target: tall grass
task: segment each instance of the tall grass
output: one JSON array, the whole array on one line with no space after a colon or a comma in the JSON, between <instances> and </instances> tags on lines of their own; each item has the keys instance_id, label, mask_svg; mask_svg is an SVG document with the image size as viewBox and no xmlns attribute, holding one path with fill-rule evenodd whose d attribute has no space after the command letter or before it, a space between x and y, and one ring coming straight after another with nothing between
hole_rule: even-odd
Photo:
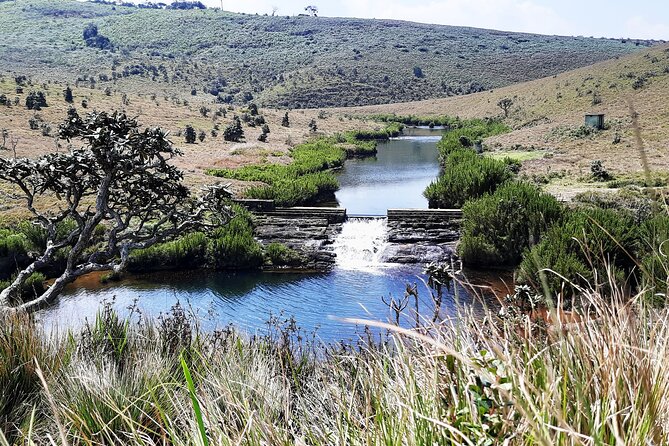
<instances>
[{"instance_id":1,"label":"tall grass","mask_svg":"<svg viewBox=\"0 0 669 446\"><path fill-rule=\"evenodd\" d=\"M491 311L476 316L463 309L455 318L409 331L392 327L395 334L387 343L362 342L358 347L318 347L300 340L288 326L271 334L248 337L230 328L208 333L199 331L181 315L162 322L125 322L104 313L93 326L64 337L45 336L28 318L15 317L0 327L0 376L5 418L1 431L11 444L38 444L58 436L57 420L63 425L68 444L85 445L117 444L140 445L164 444L185 445L208 444L419 445L432 444L457 445L615 445L668 444L669 435L669 311L645 308L639 295L623 304L624 290L616 286L611 275L610 295L600 295L597 290L582 288L582 296L587 305L577 322L560 322L556 313L549 324L527 315L504 319ZM115 342L93 348L86 340L87 330L109 335ZM119 339L124 346L123 367L115 354ZM45 384L41 384L35 373L35 360L44 372ZM19 389L5 397L7 389Z\"/></svg>"}]
</instances>

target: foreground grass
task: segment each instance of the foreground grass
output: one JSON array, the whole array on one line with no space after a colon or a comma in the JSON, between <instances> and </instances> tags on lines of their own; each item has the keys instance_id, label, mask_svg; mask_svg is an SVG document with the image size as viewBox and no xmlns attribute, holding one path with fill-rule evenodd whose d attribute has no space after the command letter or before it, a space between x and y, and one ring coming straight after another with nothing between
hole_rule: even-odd
<instances>
[{"instance_id":1,"label":"foreground grass","mask_svg":"<svg viewBox=\"0 0 669 446\"><path fill-rule=\"evenodd\" d=\"M580 323L544 325L523 316L502 319L490 313L481 318L462 312L455 323L448 321L411 331L401 331L382 344L365 340L355 347L318 347L303 339L292 323L273 325L270 334L248 338L231 329L206 334L196 329L181 307L159 320L139 323L122 320L108 308L82 332L49 337L24 316L7 316L0 327L0 435L0 444L144 445L263 444L316 444L415 445L440 444L493 445L668 444L669 436L669 311L651 311L632 304L605 303L595 292L582 291L591 308L582 314ZM618 302L622 296L616 291L606 301Z\"/></svg>"}]
</instances>

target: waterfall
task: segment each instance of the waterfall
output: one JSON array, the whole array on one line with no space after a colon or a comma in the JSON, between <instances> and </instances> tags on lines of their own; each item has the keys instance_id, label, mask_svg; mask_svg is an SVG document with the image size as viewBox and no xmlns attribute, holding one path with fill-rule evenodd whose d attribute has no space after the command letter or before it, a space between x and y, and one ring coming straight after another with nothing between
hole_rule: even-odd
<instances>
[{"instance_id":1,"label":"waterfall","mask_svg":"<svg viewBox=\"0 0 669 446\"><path fill-rule=\"evenodd\" d=\"M340 268L350 270L358 270L371 269L382 265L382 255L387 245L387 222L385 218L351 218L343 224L341 232L334 241L333 248L336 255L336 265Z\"/></svg>"}]
</instances>

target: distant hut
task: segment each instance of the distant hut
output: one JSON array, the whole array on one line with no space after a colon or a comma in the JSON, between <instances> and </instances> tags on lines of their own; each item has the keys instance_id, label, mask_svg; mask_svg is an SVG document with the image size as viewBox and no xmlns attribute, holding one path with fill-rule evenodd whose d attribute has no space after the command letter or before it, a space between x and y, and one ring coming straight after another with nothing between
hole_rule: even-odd
<instances>
[{"instance_id":1,"label":"distant hut","mask_svg":"<svg viewBox=\"0 0 669 446\"><path fill-rule=\"evenodd\" d=\"M601 131L604 127L604 114L585 114L585 125L594 128Z\"/></svg>"}]
</instances>

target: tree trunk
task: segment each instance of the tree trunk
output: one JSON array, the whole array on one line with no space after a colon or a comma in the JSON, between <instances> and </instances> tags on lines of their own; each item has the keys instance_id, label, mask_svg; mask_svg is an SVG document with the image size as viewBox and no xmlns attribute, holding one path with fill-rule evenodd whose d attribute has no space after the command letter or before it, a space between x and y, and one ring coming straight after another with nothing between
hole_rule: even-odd
<instances>
[{"instance_id":1,"label":"tree trunk","mask_svg":"<svg viewBox=\"0 0 669 446\"><path fill-rule=\"evenodd\" d=\"M67 271L66 272L55 280L55 281L42 295L35 299L13 308L18 311L26 311L28 312L37 310L53 302L68 284L74 281L79 276Z\"/></svg>"},{"instance_id":2,"label":"tree trunk","mask_svg":"<svg viewBox=\"0 0 669 446\"><path fill-rule=\"evenodd\" d=\"M29 276L37 270L38 266L38 260L21 271L10 285L0 293L0 308L5 307L9 307L11 302L12 297L20 293L22 286Z\"/></svg>"}]
</instances>

